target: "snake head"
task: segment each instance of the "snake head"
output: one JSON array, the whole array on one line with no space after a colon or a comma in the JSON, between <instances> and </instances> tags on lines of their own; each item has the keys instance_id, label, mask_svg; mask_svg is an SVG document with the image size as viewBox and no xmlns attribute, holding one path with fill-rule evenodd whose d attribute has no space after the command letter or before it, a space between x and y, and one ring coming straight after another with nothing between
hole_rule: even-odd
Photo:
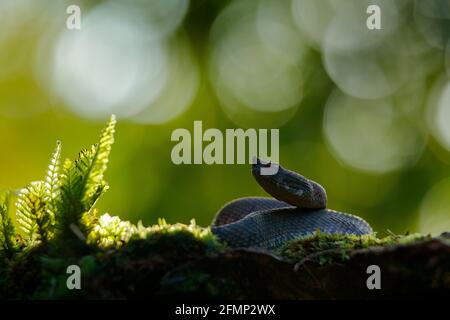
<instances>
[{"instance_id":1,"label":"snake head","mask_svg":"<svg viewBox=\"0 0 450 320\"><path fill-rule=\"evenodd\" d=\"M261 175L261 169L271 165L262 163L258 158L253 164L252 169L252 173L258 183L264 190L277 199L288 203L299 208L312 209L321 209L325 208L327 199L325 190L321 185L304 177L299 174L279 166L277 173L273 175Z\"/></svg>"},{"instance_id":2,"label":"snake head","mask_svg":"<svg viewBox=\"0 0 450 320\"><path fill-rule=\"evenodd\" d=\"M279 169L279 164L278 164L274 162L262 163L260 159L258 157L254 156L253 155L252 162L254 166L253 169L255 170L259 170L259 174L265 176L269 176L277 174Z\"/></svg>"}]
</instances>

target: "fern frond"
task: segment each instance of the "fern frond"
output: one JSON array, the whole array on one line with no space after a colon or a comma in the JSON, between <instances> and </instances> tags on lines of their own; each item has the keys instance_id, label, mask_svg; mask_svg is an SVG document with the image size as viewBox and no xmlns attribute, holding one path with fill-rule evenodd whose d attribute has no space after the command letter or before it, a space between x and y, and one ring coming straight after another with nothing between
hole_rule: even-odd
<instances>
[{"instance_id":1,"label":"fern frond","mask_svg":"<svg viewBox=\"0 0 450 320\"><path fill-rule=\"evenodd\" d=\"M101 181L95 188L92 192L84 201L86 208L89 208L88 212L90 213L95 205L97 201L105 192L109 190L109 186L105 181Z\"/></svg>"},{"instance_id":2,"label":"fern frond","mask_svg":"<svg viewBox=\"0 0 450 320\"><path fill-rule=\"evenodd\" d=\"M52 219L48 212L46 204L46 189L44 181L31 182L26 188L25 188L20 191L16 204L17 220L20 227L27 237L30 247L40 241L44 242L48 242L53 235L51 229Z\"/></svg>"},{"instance_id":3,"label":"fern frond","mask_svg":"<svg viewBox=\"0 0 450 320\"><path fill-rule=\"evenodd\" d=\"M109 160L110 153L114 142L114 138L116 119L113 114L106 126L102 131L99 143L93 146L91 153L90 161L88 161L88 165L83 168L80 172L83 177L84 190L83 201L87 207L91 207L99 197L99 191L104 191L105 189L106 182L104 182L104 176Z\"/></svg>"},{"instance_id":4,"label":"fern frond","mask_svg":"<svg viewBox=\"0 0 450 320\"><path fill-rule=\"evenodd\" d=\"M81 222L84 214L91 214L92 209L98 199L108 188L107 184L104 180L104 174L106 170L114 138L116 120L113 114L100 136L100 142L94 145L89 149L85 149L80 152L77 159L73 162L67 159L64 165L60 179L60 198L58 206L58 210L57 223L60 229L69 231L71 224L79 225L84 233L89 226L83 226ZM82 221L90 221L93 219L85 219Z\"/></svg>"},{"instance_id":5,"label":"fern frond","mask_svg":"<svg viewBox=\"0 0 450 320\"><path fill-rule=\"evenodd\" d=\"M73 161L66 159L62 168L60 178L60 192L57 204L56 227L63 233L67 232L70 228L70 224L77 223L83 211L83 208L80 200L81 190L81 178L78 174Z\"/></svg>"},{"instance_id":6,"label":"fern frond","mask_svg":"<svg viewBox=\"0 0 450 320\"><path fill-rule=\"evenodd\" d=\"M15 228L9 216L8 211L9 211L10 193L8 192L3 192L0 196L0 248L8 258L11 258L15 253L17 249L16 238L16 233Z\"/></svg>"},{"instance_id":7,"label":"fern frond","mask_svg":"<svg viewBox=\"0 0 450 320\"><path fill-rule=\"evenodd\" d=\"M61 153L61 145L60 141L57 141L55 150L52 155L45 179L45 185L44 183L45 191L45 198L47 206L48 213L51 219L51 224L53 225L57 209L57 205L56 201L59 196L60 190L60 180L59 169Z\"/></svg>"}]
</instances>

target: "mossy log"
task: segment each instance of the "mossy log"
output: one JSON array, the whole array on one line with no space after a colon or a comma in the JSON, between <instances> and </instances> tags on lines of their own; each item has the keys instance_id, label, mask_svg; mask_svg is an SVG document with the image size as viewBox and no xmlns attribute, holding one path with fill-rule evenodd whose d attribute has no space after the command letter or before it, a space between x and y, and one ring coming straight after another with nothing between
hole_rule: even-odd
<instances>
[{"instance_id":1,"label":"mossy log","mask_svg":"<svg viewBox=\"0 0 450 320\"><path fill-rule=\"evenodd\" d=\"M69 243L41 246L11 261L3 260L0 266L0 298L7 299L79 299L205 298L272 299L335 299L437 297L450 297L450 238L447 233L435 238L416 235L379 239L374 236L359 237L351 236L330 236L318 233L312 236L292 242L276 252L269 252L256 249L231 249L218 242L208 229L179 225L175 228L167 226L152 229L144 238L131 240L118 248L101 249L74 239ZM80 265L81 273L81 290L69 290L66 285L68 275L66 269L69 264ZM369 290L367 286L367 268L371 265L379 266L381 273L381 289Z\"/></svg>"}]
</instances>

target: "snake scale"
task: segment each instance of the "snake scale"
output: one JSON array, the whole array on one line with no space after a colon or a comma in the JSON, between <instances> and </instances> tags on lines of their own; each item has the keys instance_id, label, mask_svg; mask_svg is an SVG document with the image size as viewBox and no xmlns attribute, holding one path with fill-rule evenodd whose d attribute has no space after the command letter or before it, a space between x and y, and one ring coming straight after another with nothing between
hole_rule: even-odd
<instances>
[{"instance_id":1,"label":"snake scale","mask_svg":"<svg viewBox=\"0 0 450 320\"><path fill-rule=\"evenodd\" d=\"M239 247L253 247L271 250L281 247L287 241L314 233L318 230L323 233L332 234L351 234L358 235L369 234L373 232L369 224L361 218L347 213L326 209L326 202L327 198L325 190L321 185L295 172L285 169L280 166L278 172L273 175L261 175L261 168L266 165L257 160L252 167L252 174L262 188L275 198L252 197L233 200L220 209L213 220L211 230L219 239L234 248Z\"/></svg>"}]
</instances>

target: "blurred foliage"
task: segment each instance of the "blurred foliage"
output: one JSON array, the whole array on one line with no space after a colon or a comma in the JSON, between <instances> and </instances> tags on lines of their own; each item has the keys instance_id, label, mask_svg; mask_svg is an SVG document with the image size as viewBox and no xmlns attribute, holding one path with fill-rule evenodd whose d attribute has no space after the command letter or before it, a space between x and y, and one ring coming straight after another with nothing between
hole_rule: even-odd
<instances>
[{"instance_id":1,"label":"blurred foliage","mask_svg":"<svg viewBox=\"0 0 450 320\"><path fill-rule=\"evenodd\" d=\"M440 94L439 84L447 79L445 61L448 32L446 10L440 10L442 17L434 15L441 1L433 1L429 6L417 1L392 1L397 8L386 15L386 19L395 19L395 26L390 25L370 44L371 37L358 29L352 34L353 19L348 19L349 26L343 25L346 39L337 27L334 41L325 42L322 29L333 27L325 24L308 29L307 19L293 9L300 7L321 23L326 12L332 15L323 21L338 22L342 12L331 8L328 0L310 1L190 1L184 13L176 9L185 5L175 1L154 1L159 7L143 0L122 2L120 6L150 6L141 12L147 21L167 33L158 45L171 52L165 63L177 75L193 75L189 79L167 73L167 85L148 113L129 116L125 113L140 103L137 99L117 112L121 120L108 175L112 187L98 203L99 211L109 210L134 223L154 224L160 216L171 222L188 222L193 216L200 225L208 225L219 208L237 197L266 195L252 179L249 165L174 165L170 158L172 131L178 127L192 130L193 120L202 120L204 128L280 127L280 157L282 165L321 183L327 189L330 208L360 215L382 234L389 228L397 233L421 231L437 233L450 227L450 204L444 200L450 196L445 193L433 200L444 212L435 224L426 224L434 215L422 202L436 184L449 176L450 153L437 124L429 125L429 100L435 91ZM65 142L64 157L76 154L78 145L88 144L93 133L98 130L100 117L94 107L85 107L82 115L75 104L82 99L80 79L90 80L124 87L132 68L128 60L127 38L123 37L113 48L121 48L123 54L111 51L113 58L105 56L105 61L124 62L123 79L98 78L96 66L101 60L92 49L91 59L78 70L92 69L81 78L70 78L59 90L55 89L55 51L71 36L65 28L68 4L78 4L82 10L82 26L90 31L92 13L98 14L115 0L94 1L0 0L0 142L3 151L0 160L0 188L22 188L40 177L56 138ZM352 130L343 146L341 131L331 137L324 125L336 111L328 98L337 90L363 95L366 91L383 96L374 99L344 100L362 107L369 106L372 113L347 113L333 130ZM356 38L367 47L342 51L345 61L333 55L335 42L347 43ZM394 92L387 93L364 66L382 68ZM301 100L289 84L281 91L271 74L280 75L280 83L301 77ZM261 106L249 104L280 95L280 110L261 110ZM250 22L257 18L266 19L261 27L272 26L260 43ZM391 125L389 130L361 151L358 139L377 137L377 130ZM143 94L158 85L158 78L152 82L122 94ZM379 171L368 170L365 162L354 162L354 153L366 162L369 156ZM120 222L109 221L98 226L97 234L107 234L110 227ZM386 104L386 97L395 101L391 110L373 111L376 106ZM113 14L116 26L135 26ZM240 78L248 84L237 88L229 83ZM396 162L396 168L384 170L384 160ZM144 117L162 117L160 122L142 122ZM183 95L188 83L193 86L183 99L171 100ZM336 65L349 66L347 71L334 70ZM214 63L220 58L227 59L217 69ZM253 39L249 46L239 45L246 39ZM347 77L358 79L350 88ZM180 18L179 26L167 23ZM105 246L120 241L113 237ZM283 97L295 97L284 104ZM388 158L377 157L391 151ZM384 9L385 1L377 1ZM135 11L125 12L123 18ZM114 69L106 64L105 70ZM77 66L73 60L68 65Z\"/></svg>"}]
</instances>

